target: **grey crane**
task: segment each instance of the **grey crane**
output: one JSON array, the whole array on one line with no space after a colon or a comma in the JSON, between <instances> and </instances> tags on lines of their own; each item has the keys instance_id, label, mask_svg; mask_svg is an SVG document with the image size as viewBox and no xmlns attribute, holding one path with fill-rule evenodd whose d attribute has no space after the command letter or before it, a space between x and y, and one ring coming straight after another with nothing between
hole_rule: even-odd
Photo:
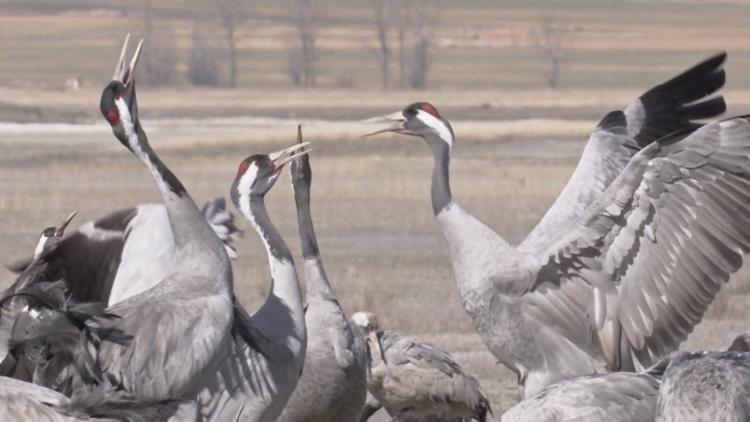
<instances>
[{"instance_id":1,"label":"grey crane","mask_svg":"<svg viewBox=\"0 0 750 422\"><path fill-rule=\"evenodd\" d=\"M646 373L618 372L604 375L595 375L566 380L547 386L514 406L504 413L501 420L505 422L598 422L604 421L621 422L653 422L659 384L658 378Z\"/></svg>"},{"instance_id":2,"label":"grey crane","mask_svg":"<svg viewBox=\"0 0 750 422\"><path fill-rule=\"evenodd\" d=\"M359 421L365 421L382 405L395 420L402 422L432 421L459 422L470 418L485 422L487 413L492 411L488 398L476 378L466 373L447 352L431 344L420 342L392 331L380 331L377 318L373 313L360 311L352 315L352 322L367 338L372 360L368 378L368 402Z\"/></svg>"},{"instance_id":3,"label":"grey crane","mask_svg":"<svg viewBox=\"0 0 750 422\"><path fill-rule=\"evenodd\" d=\"M267 251L272 281L269 295L259 310L251 317L237 302L233 334L233 340L221 355L219 368L204 380L204 386L197 398L202 414L207 420L222 421L273 421L278 418L297 385L304 365L307 342L307 337L302 296L291 252L271 221L265 206L264 197L276 181L284 165L306 151L297 152L308 144L304 143L267 155L253 155L242 161L231 189L232 200L261 238Z\"/></svg>"},{"instance_id":4,"label":"grey crane","mask_svg":"<svg viewBox=\"0 0 750 422\"><path fill-rule=\"evenodd\" d=\"M742 422L750 420L750 353L733 351L726 352L704 352L694 353L682 352L671 358L662 379L656 407L656 422L692 422L713 421Z\"/></svg>"},{"instance_id":5,"label":"grey crane","mask_svg":"<svg viewBox=\"0 0 750 422\"><path fill-rule=\"evenodd\" d=\"M40 239L37 250L46 242L54 240L54 251L46 254L44 260L50 262L45 271L48 279L64 279L72 298L81 301L94 301L114 304L151 287L168 275L174 253L174 241L166 210L163 204L142 204L135 207L116 211L98 219L84 223L74 232L64 238L53 236L55 232L49 232L49 237ZM232 242L239 232L234 225L232 214L226 210L224 198L218 197L207 200L202 209L203 215L223 242L230 257L236 257ZM35 258L21 259L7 267L18 274L26 269Z\"/></svg>"},{"instance_id":6,"label":"grey crane","mask_svg":"<svg viewBox=\"0 0 750 422\"><path fill-rule=\"evenodd\" d=\"M5 306L9 301L16 301L26 305L15 314L10 337L11 351L19 360L21 369L14 374L14 378L0 376L0 412L7 420L122 420L164 420L173 415L186 420L192 414L196 414L194 405L178 401L139 403L126 399L115 402L100 399L108 395L113 386L108 382L97 363L100 346L103 342L116 342L124 345L131 339L119 330L105 328L98 322L103 318L117 318L104 310L104 305L100 303L78 303L67 297L64 282L38 281L30 285L10 291L0 299L0 303ZM91 388L55 384L62 366L69 366L96 387ZM23 369L31 369L31 373L23 374ZM80 343L87 343L89 347L80 347ZM27 380L16 379L25 375ZM57 392L47 386L62 390Z\"/></svg>"},{"instance_id":7,"label":"grey crane","mask_svg":"<svg viewBox=\"0 0 750 422\"><path fill-rule=\"evenodd\" d=\"M317 422L356 421L364 405L367 389L366 367L367 363L367 348L362 338L354 336L348 321L329 282L321 259L310 210L310 189L313 175L307 154L295 159L291 165L290 174L297 210L299 235L301 241L306 292L305 322L307 327L308 341L303 372L296 388L280 417L279 422ZM301 128L298 126L298 143L302 142Z\"/></svg>"},{"instance_id":8,"label":"grey crane","mask_svg":"<svg viewBox=\"0 0 750 422\"><path fill-rule=\"evenodd\" d=\"M434 214L446 240L463 305L485 345L503 363L517 374L522 396L530 395L554 382L579 376L645 367L679 345L693 329L725 281L742 265L743 255L750 247L750 228L747 217L750 206L750 183L746 175L750 164L750 130L746 119L740 118L700 126L694 119L712 117L726 110L722 97L705 98L724 84L723 53L646 92L623 111L610 112L596 127L568 184L542 220L518 247L512 246L484 224L463 210L451 196L448 166L455 138L450 124L429 103L417 103L385 118L390 126L376 133L387 131L422 137L433 151L432 203Z\"/></svg>"},{"instance_id":9,"label":"grey crane","mask_svg":"<svg viewBox=\"0 0 750 422\"><path fill-rule=\"evenodd\" d=\"M56 274L51 257L62 244L66 229L72 220L78 213L73 211L59 226L45 228L41 234L32 256L29 260L23 263L23 268L18 268L18 276L12 285L7 289L6 294L16 292L30 285L37 281L45 281L56 280L62 278L60 274Z\"/></svg>"},{"instance_id":10,"label":"grey crane","mask_svg":"<svg viewBox=\"0 0 750 422\"><path fill-rule=\"evenodd\" d=\"M128 66L125 61L129 36L125 42L112 80L102 92L100 107L116 138L142 162L154 180L166 208L174 239L175 249L170 274L153 287L108 308L106 312L118 315L119 319L100 322L105 327L117 328L133 337L127 345L108 343L101 344L100 356L102 368L108 380L117 387L114 394L125 396L134 401L158 402L168 400L180 400L193 396L202 388L202 379L215 370L220 353L231 341L231 329L234 312L234 298L232 288L232 271L226 250L181 182L158 157L151 147L138 118L134 73L142 45L141 40Z\"/></svg>"}]
</instances>

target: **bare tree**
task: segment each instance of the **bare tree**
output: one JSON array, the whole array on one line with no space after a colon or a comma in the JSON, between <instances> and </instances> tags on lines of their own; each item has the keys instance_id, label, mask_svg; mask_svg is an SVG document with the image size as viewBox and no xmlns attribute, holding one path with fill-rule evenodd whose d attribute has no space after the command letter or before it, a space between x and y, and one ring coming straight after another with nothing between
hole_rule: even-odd
<instances>
[{"instance_id":1,"label":"bare tree","mask_svg":"<svg viewBox=\"0 0 750 422\"><path fill-rule=\"evenodd\" d=\"M177 59L175 38L171 27L164 25L155 25L152 11L149 1L144 7L135 38L144 38L148 48L144 48L139 61L139 81L151 85L167 85L175 82Z\"/></svg>"},{"instance_id":2,"label":"bare tree","mask_svg":"<svg viewBox=\"0 0 750 422\"><path fill-rule=\"evenodd\" d=\"M557 87L559 81L560 69L566 47L580 29L580 28L564 24L548 19L544 19L540 25L532 30L531 35L535 44L544 54L549 61L548 82L548 86L553 89Z\"/></svg>"},{"instance_id":3,"label":"bare tree","mask_svg":"<svg viewBox=\"0 0 750 422\"><path fill-rule=\"evenodd\" d=\"M389 86L389 76L390 48L388 38L388 4L391 3L387 0L371 0L371 3L375 27L380 49L381 66L382 86L384 90L388 90Z\"/></svg>"},{"instance_id":4,"label":"bare tree","mask_svg":"<svg viewBox=\"0 0 750 422\"><path fill-rule=\"evenodd\" d=\"M215 3L218 9L222 26L226 33L226 38L229 60L229 65L228 86L235 89L237 81L237 59L236 36L236 31L238 26L246 17L247 12L241 0L217 0Z\"/></svg>"},{"instance_id":5,"label":"bare tree","mask_svg":"<svg viewBox=\"0 0 750 422\"><path fill-rule=\"evenodd\" d=\"M411 29L411 47L410 56L411 60L408 66L408 76L409 87L413 89L426 89L427 85L427 80L431 63L431 54L432 42L437 24L439 7L436 1L432 0L410 0L406 3L411 6L408 12L409 22Z\"/></svg>"},{"instance_id":6,"label":"bare tree","mask_svg":"<svg viewBox=\"0 0 750 422\"><path fill-rule=\"evenodd\" d=\"M296 30L299 43L298 49L294 48L290 50L290 55L300 54L299 60L290 60L290 63L298 63L302 66L301 73L302 84L306 87L315 87L317 83L317 56L316 47L317 27L318 11L312 0L289 0L290 9L292 13L292 23Z\"/></svg>"},{"instance_id":7,"label":"bare tree","mask_svg":"<svg viewBox=\"0 0 750 422\"><path fill-rule=\"evenodd\" d=\"M213 45L202 20L199 16L194 23L192 35L192 44L188 64L188 79L191 84L198 86L217 86L219 83L219 73L218 58L216 53L217 49Z\"/></svg>"},{"instance_id":8,"label":"bare tree","mask_svg":"<svg viewBox=\"0 0 750 422\"><path fill-rule=\"evenodd\" d=\"M407 69L406 54L406 33L408 22L408 10L406 7L406 2L400 2L397 3L397 15L395 21L397 28L398 50L399 80L399 85L402 89L406 88L406 73Z\"/></svg>"}]
</instances>

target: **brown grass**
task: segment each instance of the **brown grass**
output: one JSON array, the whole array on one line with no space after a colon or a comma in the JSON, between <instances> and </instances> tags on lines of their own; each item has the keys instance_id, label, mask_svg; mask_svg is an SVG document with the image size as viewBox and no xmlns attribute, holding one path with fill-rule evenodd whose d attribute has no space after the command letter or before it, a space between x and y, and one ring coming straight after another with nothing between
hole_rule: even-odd
<instances>
[{"instance_id":1,"label":"brown grass","mask_svg":"<svg viewBox=\"0 0 750 422\"><path fill-rule=\"evenodd\" d=\"M460 304L443 241L434 222L428 200L431 160L424 144L408 138L333 139L315 136L313 204L313 213L323 255L331 281L347 313L366 308L380 314L383 325L435 343L453 352L457 360L479 378L490 393L497 415L517 400L514 375L497 363L481 344ZM6 263L31 251L39 231L74 209L80 210L79 223L117 208L159 199L152 182L139 164L105 130L88 134L0 135L4 153L0 159L0 217L3 223L0 233L0 255ZM452 166L453 191L465 207L514 242L521 240L559 192L571 172L583 143L579 141L559 142L529 139L517 142L458 142ZM202 124L193 121L187 130L161 126L149 131L153 145L186 184L195 198L226 194L237 164L245 156L290 144L294 128L288 127L286 137L237 141L230 121L217 130L213 125L187 142L183 136ZM736 333L744 330L744 308L747 304L747 271L743 270L721 295L687 344L689 348L722 347ZM236 288L242 301L252 309L265 297L268 286L268 266L256 234L249 232L239 242L240 257L235 263ZM298 249L295 210L288 185L283 179L268 197L270 213L294 251ZM5 271L0 280L7 283L12 277Z\"/></svg>"}]
</instances>

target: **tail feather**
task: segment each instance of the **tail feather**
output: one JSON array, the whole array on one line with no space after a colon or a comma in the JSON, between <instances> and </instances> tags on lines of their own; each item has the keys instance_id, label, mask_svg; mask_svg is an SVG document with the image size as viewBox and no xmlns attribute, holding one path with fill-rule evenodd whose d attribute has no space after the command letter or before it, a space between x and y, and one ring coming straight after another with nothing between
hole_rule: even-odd
<instances>
[{"instance_id":1,"label":"tail feather","mask_svg":"<svg viewBox=\"0 0 750 422\"><path fill-rule=\"evenodd\" d=\"M234 215L226 209L226 200L222 197L216 197L206 201L202 209L202 213L207 221L224 245L229 257L233 259L237 257L237 252L233 245L234 239L241 236L242 232L238 229L234 223Z\"/></svg>"}]
</instances>

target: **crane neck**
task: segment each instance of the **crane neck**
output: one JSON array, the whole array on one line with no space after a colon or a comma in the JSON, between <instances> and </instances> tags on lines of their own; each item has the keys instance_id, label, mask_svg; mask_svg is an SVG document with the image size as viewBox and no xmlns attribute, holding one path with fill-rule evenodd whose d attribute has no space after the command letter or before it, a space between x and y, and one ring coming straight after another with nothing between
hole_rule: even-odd
<instances>
[{"instance_id":1,"label":"crane neck","mask_svg":"<svg viewBox=\"0 0 750 422\"><path fill-rule=\"evenodd\" d=\"M272 294L280 299L294 312L300 314L302 313L302 297L293 260L292 255L287 245L271 221L265 206L264 197L260 195L241 194L238 199L240 210L259 235L267 251L272 280Z\"/></svg>"},{"instance_id":2,"label":"crane neck","mask_svg":"<svg viewBox=\"0 0 750 422\"><path fill-rule=\"evenodd\" d=\"M212 251L211 255L222 259L219 250L224 250L217 237L210 233L211 229L206 222L199 209L180 181L174 174L161 160L150 146L146 134L138 120L130 127L126 126L131 122L124 122L126 131L128 135L128 146L136 157L140 159L147 168L157 186L167 211L174 238L177 256L181 250L190 249L186 246L197 242Z\"/></svg>"},{"instance_id":3,"label":"crane neck","mask_svg":"<svg viewBox=\"0 0 750 422\"><path fill-rule=\"evenodd\" d=\"M437 215L452 203L452 196L450 188L449 173L449 167L451 150L449 145L435 135L427 135L439 138L435 140L427 140L430 146L433 154L434 160L432 179L431 195L434 214Z\"/></svg>"},{"instance_id":4,"label":"crane neck","mask_svg":"<svg viewBox=\"0 0 750 422\"><path fill-rule=\"evenodd\" d=\"M314 229L310 208L310 185L302 187L294 186L295 203L297 211L298 227L302 250L302 254L305 260L312 259L319 257L319 249Z\"/></svg>"},{"instance_id":5,"label":"crane neck","mask_svg":"<svg viewBox=\"0 0 750 422\"><path fill-rule=\"evenodd\" d=\"M310 209L310 185L303 186L294 186L295 200L297 211L299 234L304 262L304 271L306 286L306 292L308 303L311 297L320 296L326 296L331 297L333 293L322 262L316 237Z\"/></svg>"},{"instance_id":6,"label":"crane neck","mask_svg":"<svg viewBox=\"0 0 750 422\"><path fill-rule=\"evenodd\" d=\"M271 221L265 205L264 197L259 195L247 195L248 206L244 207L250 212L246 212L243 208L243 213L248 220L260 236L269 255L276 260L291 262L293 261L291 253L286 243Z\"/></svg>"}]
</instances>

